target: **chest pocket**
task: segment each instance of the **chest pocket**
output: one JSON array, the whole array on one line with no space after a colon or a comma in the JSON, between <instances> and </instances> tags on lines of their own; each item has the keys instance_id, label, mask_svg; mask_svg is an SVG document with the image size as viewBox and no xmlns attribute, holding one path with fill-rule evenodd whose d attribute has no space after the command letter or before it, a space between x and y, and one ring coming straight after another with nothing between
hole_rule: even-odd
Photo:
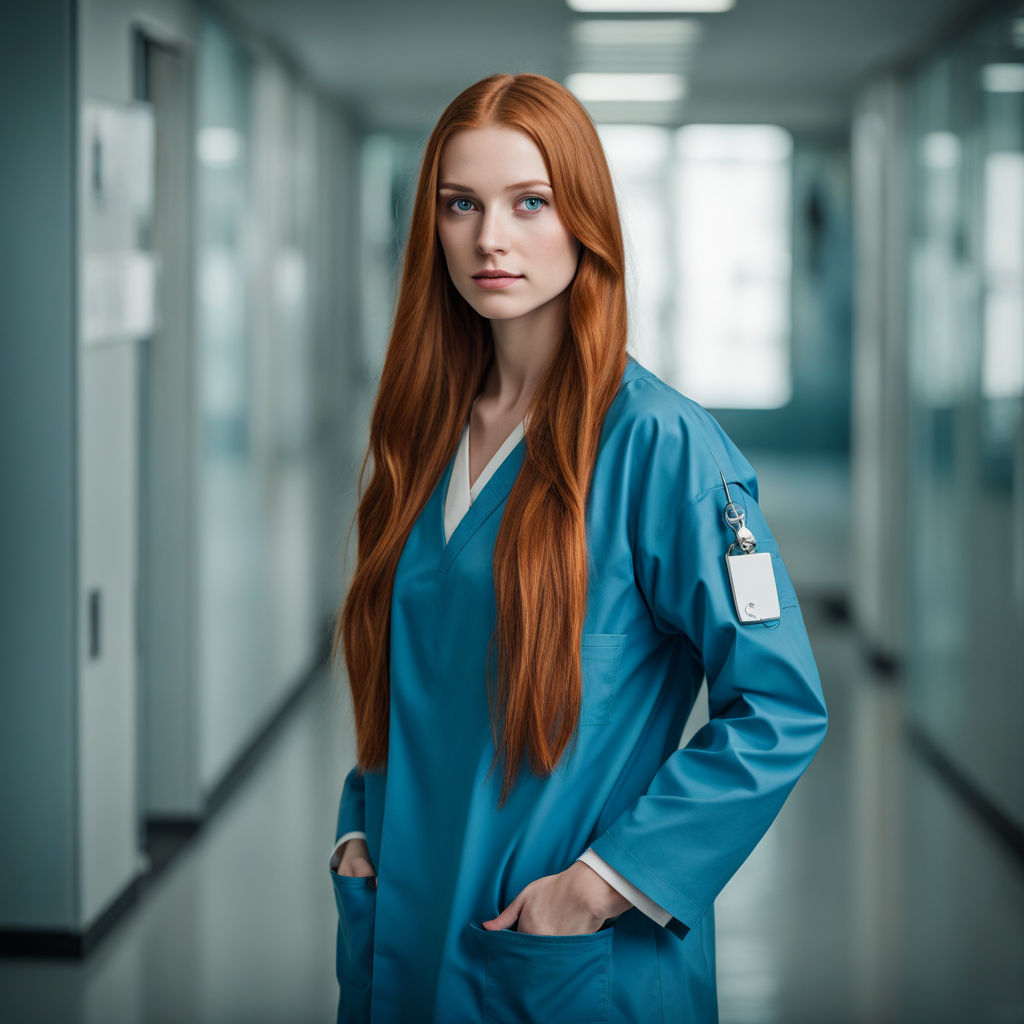
<instances>
[{"instance_id":1,"label":"chest pocket","mask_svg":"<svg viewBox=\"0 0 1024 1024\"><path fill-rule=\"evenodd\" d=\"M580 720L580 726L606 724L611 721L615 700L619 667L626 634L585 633L582 637L581 652L582 680L582 694Z\"/></svg>"}]
</instances>

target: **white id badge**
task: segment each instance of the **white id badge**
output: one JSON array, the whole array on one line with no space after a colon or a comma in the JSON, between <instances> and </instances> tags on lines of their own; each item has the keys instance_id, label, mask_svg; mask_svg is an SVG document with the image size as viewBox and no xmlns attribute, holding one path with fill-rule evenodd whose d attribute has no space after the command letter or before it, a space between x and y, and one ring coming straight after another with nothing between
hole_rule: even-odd
<instances>
[{"instance_id":1,"label":"white id badge","mask_svg":"<svg viewBox=\"0 0 1024 1024\"><path fill-rule=\"evenodd\" d=\"M770 553L764 552L747 554L726 555L726 561L737 614L741 623L757 623L780 618L780 607Z\"/></svg>"}]
</instances>

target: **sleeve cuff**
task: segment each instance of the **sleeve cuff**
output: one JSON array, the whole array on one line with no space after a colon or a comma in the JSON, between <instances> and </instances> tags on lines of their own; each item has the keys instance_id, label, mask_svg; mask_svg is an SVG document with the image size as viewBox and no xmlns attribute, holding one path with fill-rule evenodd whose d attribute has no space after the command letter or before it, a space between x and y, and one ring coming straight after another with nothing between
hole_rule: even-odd
<instances>
[{"instance_id":1,"label":"sleeve cuff","mask_svg":"<svg viewBox=\"0 0 1024 1024\"><path fill-rule=\"evenodd\" d=\"M672 915L648 897L627 879L613 868L589 847L578 859L584 862L646 915L663 927L672 919Z\"/></svg>"},{"instance_id":2,"label":"sleeve cuff","mask_svg":"<svg viewBox=\"0 0 1024 1024\"><path fill-rule=\"evenodd\" d=\"M335 870L340 863L340 847L351 838L359 838L366 839L366 834L364 831L354 830L341 835L336 841L333 848L329 863L332 870Z\"/></svg>"}]
</instances>

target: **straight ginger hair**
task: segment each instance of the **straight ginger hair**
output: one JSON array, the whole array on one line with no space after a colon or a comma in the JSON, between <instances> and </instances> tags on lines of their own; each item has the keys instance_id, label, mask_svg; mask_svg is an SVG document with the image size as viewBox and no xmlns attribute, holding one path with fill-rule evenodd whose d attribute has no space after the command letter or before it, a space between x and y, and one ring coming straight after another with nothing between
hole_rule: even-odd
<instances>
[{"instance_id":1,"label":"straight ginger hair","mask_svg":"<svg viewBox=\"0 0 1024 1024\"><path fill-rule=\"evenodd\" d=\"M466 302L451 282L436 230L438 170L443 144L456 131L493 124L519 129L536 144L548 169L558 215L582 248L570 290L565 334L530 402L525 433L526 455L502 517L493 556L497 616L487 658L490 719L496 750L491 772L503 753L505 761L499 808L504 805L526 753L533 773L550 775L577 729L582 692L581 644L587 597L588 561L585 522L586 501L604 417L618 389L626 362L627 318L622 234L612 181L598 134L587 112L567 89L544 75L494 74L467 88L448 105L430 135L421 165L394 319L371 419L369 444L359 476L358 553L352 580L335 624L331 648L332 663L342 643L353 701L359 772L386 768L389 732L391 599L396 568L408 535L454 453L473 400L482 388L494 354L490 323ZM372 454L373 474L364 494L361 483ZM491 654L496 646L496 684L491 686Z\"/></svg>"}]
</instances>

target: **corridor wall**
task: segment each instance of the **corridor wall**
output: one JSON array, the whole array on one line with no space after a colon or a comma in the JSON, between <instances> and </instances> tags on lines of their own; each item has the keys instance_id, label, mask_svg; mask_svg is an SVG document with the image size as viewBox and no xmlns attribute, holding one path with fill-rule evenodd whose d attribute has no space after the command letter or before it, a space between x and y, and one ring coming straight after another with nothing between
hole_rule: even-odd
<instances>
[{"instance_id":1,"label":"corridor wall","mask_svg":"<svg viewBox=\"0 0 1024 1024\"><path fill-rule=\"evenodd\" d=\"M907 720L920 744L1018 847L1024 830L1024 793L1020 786L1019 733L1024 711L1018 639L1024 629L1024 5L1016 1L993 4L934 50L865 84L858 101L853 136L858 243L854 429L855 615L870 649L905 669Z\"/></svg>"},{"instance_id":2,"label":"corridor wall","mask_svg":"<svg viewBox=\"0 0 1024 1024\"><path fill-rule=\"evenodd\" d=\"M2 521L10 540L2 587L10 616L4 629L0 790L10 837L0 856L0 947L82 953L129 902L148 865L146 830L156 819L194 825L203 819L215 794L325 653L328 623L344 586L342 540L352 498L348 478L355 246L349 190L358 172L357 131L342 104L324 94L275 48L187 0L49 0L19 10L16 30L2 36L4 95L32 99L4 106L4 302L0 308L5 488ZM242 133L232 136L224 92L202 75L217 47L248 72L234 82Z\"/></svg>"}]
</instances>

